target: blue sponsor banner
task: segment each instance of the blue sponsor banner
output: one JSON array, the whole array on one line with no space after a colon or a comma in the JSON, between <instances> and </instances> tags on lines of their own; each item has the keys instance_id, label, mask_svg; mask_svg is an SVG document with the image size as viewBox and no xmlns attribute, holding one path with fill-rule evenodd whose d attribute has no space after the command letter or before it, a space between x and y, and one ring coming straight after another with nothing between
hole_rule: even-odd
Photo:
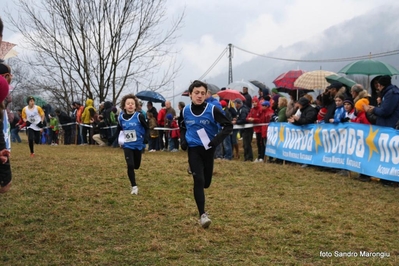
<instances>
[{"instance_id":1,"label":"blue sponsor banner","mask_svg":"<svg viewBox=\"0 0 399 266\"><path fill-rule=\"evenodd\" d=\"M393 181L399 182L399 131L392 128L354 123L324 124L314 124L303 126L296 126L289 123L270 123L268 129L266 150L265 155L289 161L300 163L343 169Z\"/></svg>"}]
</instances>

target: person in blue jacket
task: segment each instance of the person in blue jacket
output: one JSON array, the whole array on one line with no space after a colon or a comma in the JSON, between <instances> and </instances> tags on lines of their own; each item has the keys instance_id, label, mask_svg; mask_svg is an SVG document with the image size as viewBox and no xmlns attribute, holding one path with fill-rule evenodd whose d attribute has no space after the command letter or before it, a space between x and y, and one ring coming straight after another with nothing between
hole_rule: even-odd
<instances>
[{"instance_id":1,"label":"person in blue jacket","mask_svg":"<svg viewBox=\"0 0 399 266\"><path fill-rule=\"evenodd\" d=\"M182 112L183 119L180 126L181 134L181 148L188 151L188 158L189 164L194 180L194 196L200 218L199 222L203 228L208 228L211 222L205 210L205 196L204 189L210 187L213 171L215 147L221 143L233 131L233 125L220 109L214 105L205 102L207 91L207 84L201 81L195 80L189 87L189 95L192 101L189 105L185 106ZM219 131L219 124L223 128Z\"/></svg>"}]
</instances>

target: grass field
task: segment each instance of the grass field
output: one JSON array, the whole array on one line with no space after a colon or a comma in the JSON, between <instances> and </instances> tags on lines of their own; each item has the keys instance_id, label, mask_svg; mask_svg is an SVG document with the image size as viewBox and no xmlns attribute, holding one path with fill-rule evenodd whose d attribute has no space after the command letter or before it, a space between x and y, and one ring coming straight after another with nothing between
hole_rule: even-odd
<instances>
[{"instance_id":1,"label":"grass field","mask_svg":"<svg viewBox=\"0 0 399 266\"><path fill-rule=\"evenodd\" d=\"M95 146L36 146L36 158L30 158L27 141L20 144L13 144L11 161L13 173L13 186L8 193L0 196L0 265L399 265L399 246L398 229L399 225L398 188L382 186L379 182L362 183L349 177L292 164L282 165L259 163L245 163L241 161L215 161L215 171L211 187L206 191L207 203L206 208L212 220L211 228L204 230L199 226L196 208L192 193L192 177L187 174L187 154L181 151L176 153L160 152L143 154L142 167L136 172L140 195L131 196L122 150Z\"/></svg>"}]
</instances>

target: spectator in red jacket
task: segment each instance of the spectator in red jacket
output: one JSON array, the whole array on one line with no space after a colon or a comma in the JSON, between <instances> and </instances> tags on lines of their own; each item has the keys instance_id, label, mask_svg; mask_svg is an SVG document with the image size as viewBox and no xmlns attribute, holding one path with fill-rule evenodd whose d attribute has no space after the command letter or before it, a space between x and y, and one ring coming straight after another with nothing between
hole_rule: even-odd
<instances>
[{"instance_id":1,"label":"spectator in red jacket","mask_svg":"<svg viewBox=\"0 0 399 266\"><path fill-rule=\"evenodd\" d=\"M269 101L263 101L262 106L262 114L261 123L269 123L272 121L272 117L274 114L274 113L273 109L272 109ZM268 125L263 125L262 128L262 149L260 152L263 158L265 155L265 149L267 141L267 137ZM262 162L261 158L259 161ZM279 100L281 99L283 98L279 98Z\"/></svg>"},{"instance_id":2,"label":"spectator in red jacket","mask_svg":"<svg viewBox=\"0 0 399 266\"><path fill-rule=\"evenodd\" d=\"M262 113L263 113L261 105L259 103L259 99L255 95L252 100L252 107L247 117L247 121L254 124L259 124L261 121L262 117ZM253 130L256 135L256 140L258 151L258 155L254 162L262 162L263 160L264 154L260 154L262 153L262 148L264 147L262 137L262 126L254 126Z\"/></svg>"},{"instance_id":3,"label":"spectator in red jacket","mask_svg":"<svg viewBox=\"0 0 399 266\"><path fill-rule=\"evenodd\" d=\"M162 102L161 107L162 107L158 113L157 119L157 123L159 127L165 127L165 121L166 111L165 102ZM159 132L159 144L161 152L163 150L165 151L167 147L167 141L166 139L164 143L164 132L165 131L161 130ZM166 138L167 140L167 135Z\"/></svg>"}]
</instances>

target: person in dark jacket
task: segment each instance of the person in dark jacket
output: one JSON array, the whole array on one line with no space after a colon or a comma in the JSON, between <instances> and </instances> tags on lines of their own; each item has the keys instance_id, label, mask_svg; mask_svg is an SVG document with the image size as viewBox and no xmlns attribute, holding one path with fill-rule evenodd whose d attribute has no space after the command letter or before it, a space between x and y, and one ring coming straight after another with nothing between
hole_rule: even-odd
<instances>
[{"instance_id":1,"label":"person in dark jacket","mask_svg":"<svg viewBox=\"0 0 399 266\"><path fill-rule=\"evenodd\" d=\"M375 107L370 105L365 107L365 111L372 113L377 116L376 125L390 127L395 128L396 123L399 121L399 88L396 86L391 84L391 77L386 75L379 78L377 88L381 94L382 100L380 107Z\"/></svg>"},{"instance_id":2,"label":"person in dark jacket","mask_svg":"<svg viewBox=\"0 0 399 266\"><path fill-rule=\"evenodd\" d=\"M382 99L380 106L375 107L370 105L364 105L365 111L373 114L377 117L376 121L376 125L388 127L395 128L396 124L399 120L399 88L396 86L391 84L391 77L387 75L379 77L376 87L380 94ZM396 185L399 183L381 179L381 183L385 185ZM360 181L368 181L371 179L367 176L361 175L364 179Z\"/></svg>"},{"instance_id":3,"label":"person in dark jacket","mask_svg":"<svg viewBox=\"0 0 399 266\"><path fill-rule=\"evenodd\" d=\"M343 85L341 82L333 82L332 84L327 87L325 92L323 94L323 102L326 108L327 112L324 117L324 123L330 123L330 119L335 117L334 116L336 108L335 98L340 91L342 91ZM345 99L350 97L344 97Z\"/></svg>"},{"instance_id":4,"label":"person in dark jacket","mask_svg":"<svg viewBox=\"0 0 399 266\"><path fill-rule=\"evenodd\" d=\"M57 115L60 125L62 128L64 132L64 145L70 145L72 142L72 118L69 116L64 112L59 109L56 109L55 112L56 116Z\"/></svg>"},{"instance_id":5,"label":"person in dark jacket","mask_svg":"<svg viewBox=\"0 0 399 266\"><path fill-rule=\"evenodd\" d=\"M153 102L152 101L148 101L147 104L147 113L150 112L152 113L154 118L157 119L158 115L158 113L157 109L153 106Z\"/></svg>"},{"instance_id":6,"label":"person in dark jacket","mask_svg":"<svg viewBox=\"0 0 399 266\"><path fill-rule=\"evenodd\" d=\"M303 125L315 123L315 122L317 118L317 109L316 109L310 105L310 100L304 97L302 97L297 101L298 108L301 112L301 116L295 116L295 115L289 118L288 121L289 122L295 125Z\"/></svg>"},{"instance_id":7,"label":"person in dark jacket","mask_svg":"<svg viewBox=\"0 0 399 266\"><path fill-rule=\"evenodd\" d=\"M250 94L248 93L248 89L247 87L243 87L243 90L241 94L245 97L245 99L244 103L249 109L252 108L252 98Z\"/></svg>"},{"instance_id":8,"label":"person in dark jacket","mask_svg":"<svg viewBox=\"0 0 399 266\"><path fill-rule=\"evenodd\" d=\"M252 144L251 146L253 135L253 128L251 127L249 128L243 128L241 131L243 143L244 155L244 161L253 161L253 157ZM250 111L250 109L245 105L241 99L235 99L234 102L236 106L237 110L237 117L235 120L233 119L232 123L238 125L243 125L248 123L246 119Z\"/></svg>"},{"instance_id":9,"label":"person in dark jacket","mask_svg":"<svg viewBox=\"0 0 399 266\"><path fill-rule=\"evenodd\" d=\"M381 76L382 75L380 75L375 77L371 80L370 85L371 97L369 99L370 105L374 106L378 106L377 99L379 96L379 92L377 88L378 86L378 81Z\"/></svg>"}]
</instances>

